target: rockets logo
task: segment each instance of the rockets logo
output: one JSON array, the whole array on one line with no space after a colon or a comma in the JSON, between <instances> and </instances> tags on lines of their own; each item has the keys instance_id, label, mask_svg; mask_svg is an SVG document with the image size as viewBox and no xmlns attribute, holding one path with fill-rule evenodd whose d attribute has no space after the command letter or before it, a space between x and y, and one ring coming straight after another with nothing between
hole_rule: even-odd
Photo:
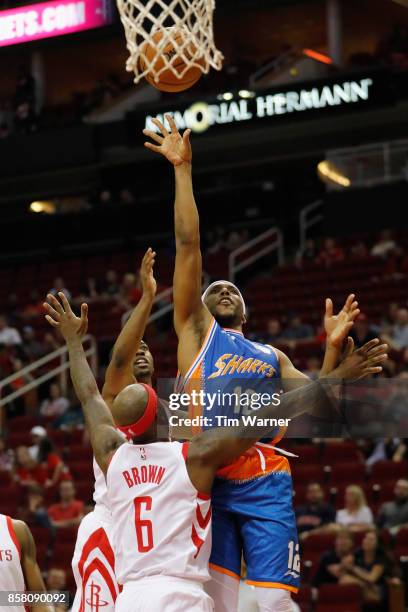
<instances>
[{"instance_id":1,"label":"rockets logo","mask_svg":"<svg viewBox=\"0 0 408 612\"><path fill-rule=\"evenodd\" d=\"M109 602L102 599L100 597L101 586L91 582L90 587L90 598L86 599L86 603L90 606L90 612L98 612L100 608L107 606Z\"/></svg>"}]
</instances>

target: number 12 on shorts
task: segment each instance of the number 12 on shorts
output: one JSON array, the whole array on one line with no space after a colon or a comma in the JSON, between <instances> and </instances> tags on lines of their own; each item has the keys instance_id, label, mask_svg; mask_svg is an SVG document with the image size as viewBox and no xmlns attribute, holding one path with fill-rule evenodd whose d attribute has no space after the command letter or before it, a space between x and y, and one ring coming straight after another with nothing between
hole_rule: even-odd
<instances>
[{"instance_id":1,"label":"number 12 on shorts","mask_svg":"<svg viewBox=\"0 0 408 612\"><path fill-rule=\"evenodd\" d=\"M288 544L288 573L293 573L299 575L300 573L300 561L299 548L299 544L291 540Z\"/></svg>"},{"instance_id":2,"label":"number 12 on shorts","mask_svg":"<svg viewBox=\"0 0 408 612\"><path fill-rule=\"evenodd\" d=\"M152 505L152 498L148 495L143 497L138 497L134 499L135 515L135 524L138 552L143 553L149 552L154 547L153 538L153 528L151 520L141 518L141 514L142 510L151 511Z\"/></svg>"}]
</instances>

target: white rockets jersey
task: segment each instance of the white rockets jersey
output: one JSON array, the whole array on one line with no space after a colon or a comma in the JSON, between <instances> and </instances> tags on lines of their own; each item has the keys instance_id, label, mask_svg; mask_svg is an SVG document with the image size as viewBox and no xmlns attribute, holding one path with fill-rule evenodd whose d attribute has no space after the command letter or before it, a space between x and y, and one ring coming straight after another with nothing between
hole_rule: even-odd
<instances>
[{"instance_id":1,"label":"white rockets jersey","mask_svg":"<svg viewBox=\"0 0 408 612\"><path fill-rule=\"evenodd\" d=\"M0 513L0 592L5 591L25 591L25 583L21 565L21 554L20 545L15 534L11 518ZM20 612L25 610L24 606L8 606L6 609L11 612Z\"/></svg>"},{"instance_id":2,"label":"white rockets jersey","mask_svg":"<svg viewBox=\"0 0 408 612\"><path fill-rule=\"evenodd\" d=\"M95 480L94 487L93 499L96 505L102 508L106 511L106 517L110 511L108 497L107 492L107 488L105 476L96 461L95 457L93 457L93 468L94 476ZM125 441L126 437L121 431L117 430L120 435L122 435Z\"/></svg>"},{"instance_id":3,"label":"white rockets jersey","mask_svg":"<svg viewBox=\"0 0 408 612\"><path fill-rule=\"evenodd\" d=\"M142 446L125 443L114 454L107 473L107 487L112 518L111 540L115 554L115 572L120 585L149 576L162 575L191 579L202 582L209 580L208 564L211 547L211 503L210 496L197 492L188 475L185 459L187 455L188 443L170 442L157 442Z\"/></svg>"},{"instance_id":4,"label":"white rockets jersey","mask_svg":"<svg viewBox=\"0 0 408 612\"><path fill-rule=\"evenodd\" d=\"M109 509L107 493L107 488L105 476L97 463L95 457L93 457L93 466L94 476L95 480L94 487L93 499L96 505L103 508L109 512Z\"/></svg>"}]
</instances>

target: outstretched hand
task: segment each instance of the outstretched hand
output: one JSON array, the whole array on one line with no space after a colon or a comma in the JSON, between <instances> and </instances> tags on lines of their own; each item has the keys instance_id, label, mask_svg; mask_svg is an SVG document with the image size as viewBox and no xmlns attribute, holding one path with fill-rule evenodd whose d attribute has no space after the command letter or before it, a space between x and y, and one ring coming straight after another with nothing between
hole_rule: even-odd
<instances>
[{"instance_id":1,"label":"outstretched hand","mask_svg":"<svg viewBox=\"0 0 408 612\"><path fill-rule=\"evenodd\" d=\"M157 287L157 283L154 277L153 269L155 262L156 253L149 247L144 256L142 262L140 270L140 278L142 285L144 295L149 295L152 299L156 295Z\"/></svg>"},{"instance_id":2,"label":"outstretched hand","mask_svg":"<svg viewBox=\"0 0 408 612\"><path fill-rule=\"evenodd\" d=\"M151 121L157 126L160 131L161 135L147 129L143 129L143 134L147 136L157 143L156 145L145 141L144 146L149 149L164 156L175 166L179 166L185 163L190 163L192 158L192 152L189 138L191 133L190 129L186 129L182 137L178 130L174 120L170 115L165 115L170 129L170 133L166 128L158 119L154 118Z\"/></svg>"},{"instance_id":3,"label":"outstretched hand","mask_svg":"<svg viewBox=\"0 0 408 612\"><path fill-rule=\"evenodd\" d=\"M81 306L81 313L80 317L76 316L72 310L68 300L63 292L58 292L59 301L52 293L47 295L48 302L44 302L44 307L48 314L45 317L49 324L55 328L59 329L66 342L76 338L81 338L86 334L88 326L88 306L85 302Z\"/></svg>"},{"instance_id":4,"label":"outstretched hand","mask_svg":"<svg viewBox=\"0 0 408 612\"><path fill-rule=\"evenodd\" d=\"M351 380L356 380L364 378L370 375L380 373L383 369L381 365L388 357L388 344L379 344L380 340L377 338L368 342L360 348L354 351L354 342L349 338L343 361L339 365L329 376L330 377Z\"/></svg>"},{"instance_id":5,"label":"outstretched hand","mask_svg":"<svg viewBox=\"0 0 408 612\"><path fill-rule=\"evenodd\" d=\"M355 299L355 294L350 294L347 299L341 311L336 315L333 314L333 301L329 298L326 299L326 307L324 321L324 325L327 336L327 342L331 345L340 348L347 337L354 324L356 318L360 312L358 308L358 303Z\"/></svg>"}]
</instances>

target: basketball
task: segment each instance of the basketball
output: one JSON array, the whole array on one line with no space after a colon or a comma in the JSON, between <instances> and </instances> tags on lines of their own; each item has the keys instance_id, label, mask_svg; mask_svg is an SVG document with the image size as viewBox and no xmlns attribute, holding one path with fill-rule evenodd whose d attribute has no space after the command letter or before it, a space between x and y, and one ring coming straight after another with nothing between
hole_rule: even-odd
<instances>
[{"instance_id":1,"label":"basketball","mask_svg":"<svg viewBox=\"0 0 408 612\"><path fill-rule=\"evenodd\" d=\"M201 69L195 66L189 68L181 78L176 77L171 68L168 68L159 74L159 81L155 81L154 74L157 74L166 64L166 60L170 62L171 66L178 74L182 74L187 65L179 55L177 50L170 41L162 50L158 51L158 44L162 39L164 35L162 31L158 31L152 36L150 40L145 42L141 49L139 60L139 68L141 72L145 71L150 62L154 62L152 66L152 72L147 73L145 77L148 82L154 87L162 91L169 92L180 92L189 89L199 80L202 75ZM195 48L191 44L182 52L190 59L189 55L193 56L195 52ZM183 43L183 35L181 31L174 35L174 39L181 47Z\"/></svg>"}]
</instances>

